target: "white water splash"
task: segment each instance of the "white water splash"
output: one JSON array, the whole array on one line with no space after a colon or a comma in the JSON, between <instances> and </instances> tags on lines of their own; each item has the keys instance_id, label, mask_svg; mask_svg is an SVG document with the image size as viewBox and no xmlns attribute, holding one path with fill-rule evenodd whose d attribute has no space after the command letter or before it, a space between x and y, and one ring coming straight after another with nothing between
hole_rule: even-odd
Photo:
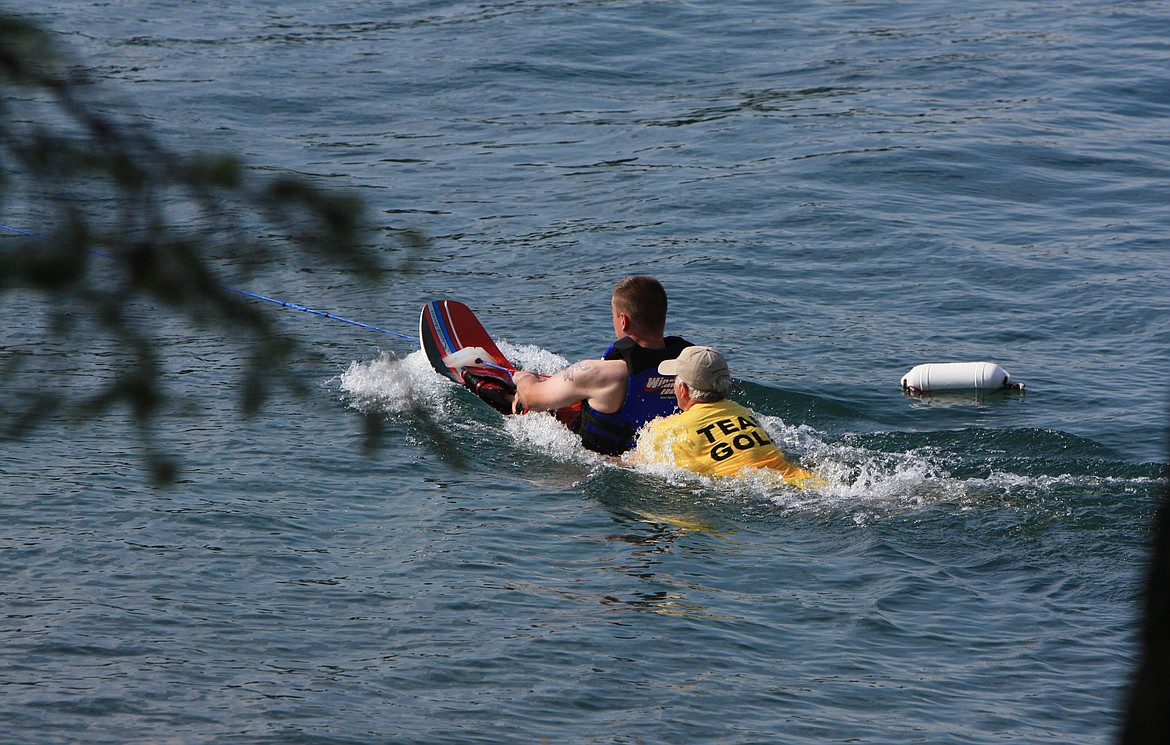
<instances>
[{"instance_id":1,"label":"white water splash","mask_svg":"<svg viewBox=\"0 0 1170 745\"><path fill-rule=\"evenodd\" d=\"M548 457L559 463L587 465L592 468L631 468L678 486L716 493L731 498L766 499L781 507L801 509L862 503L911 505L957 498L965 491L962 483L950 478L926 458L914 453L890 454L853 447L827 444L823 436L811 427L788 425L778 417L760 416L760 421L782 450L818 475L821 483L805 490L793 485L772 471L747 469L734 478L704 477L676 466L668 456L653 457L631 466L583 449L579 438L548 414L535 414L502 418L502 428L521 449ZM363 412L407 413L421 406L443 419L454 417L449 408L457 395L463 395L456 385L434 371L421 350L400 358L386 352L369 361L354 361L336 380L348 404ZM502 342L500 346L505 355L526 369L547 374L565 367L566 359L533 345L512 345Z\"/></svg>"},{"instance_id":2,"label":"white water splash","mask_svg":"<svg viewBox=\"0 0 1170 745\"><path fill-rule=\"evenodd\" d=\"M353 408L367 413L376 411L403 412L420 405L440 412L444 411L444 402L455 384L434 372L422 351L416 351L402 359L384 351L375 359L367 361L354 361L336 380L345 398Z\"/></svg>"},{"instance_id":3,"label":"white water splash","mask_svg":"<svg viewBox=\"0 0 1170 745\"><path fill-rule=\"evenodd\" d=\"M791 425L774 416L760 415L758 419L785 456L814 473L817 482L802 487L786 482L778 472L767 469L744 469L734 477L711 477L694 474L675 465L667 447L662 444L648 443L646 459L634 465L636 470L662 479L674 485L733 500L765 500L785 509L821 511L827 509L874 510L915 508L935 503L970 499L972 484L952 476L926 453L915 451L891 453L829 443L823 434L806 425Z\"/></svg>"},{"instance_id":4,"label":"white water splash","mask_svg":"<svg viewBox=\"0 0 1170 745\"><path fill-rule=\"evenodd\" d=\"M664 452L632 465L584 450L578 437L549 414L534 414L502 418L501 426L519 449L544 456L558 463L583 465L593 469L629 468L685 489L729 499L765 500L781 508L802 510L845 509L862 516L890 510L914 509L946 502L962 504L1047 492L1069 483L1082 484L1088 477L1027 477L998 471L983 477L959 478L950 473L944 460L928 448L888 452L829 442L825 435L806 425L792 425L775 416L759 415L760 422L783 452L819 478L816 484L803 489L784 481L778 473L767 470L746 469L735 477L704 477L676 466ZM371 361L354 361L336 380L348 404L362 412L409 413L420 406L454 425L452 405L465 392L432 369L421 350L400 359L386 352ZM512 345L502 342L500 351L526 369L548 374L567 365L565 358L532 345Z\"/></svg>"},{"instance_id":5,"label":"white water splash","mask_svg":"<svg viewBox=\"0 0 1170 745\"><path fill-rule=\"evenodd\" d=\"M398 357L388 352L383 352L373 360L353 361L335 380L346 399L353 407L364 412L376 411L401 412L421 405L441 413L445 410L445 403L458 386L443 376L436 373L421 350L417 350L404 357ZM506 357L525 369L546 374L562 369L568 364L564 358L532 345L512 345L500 341L499 346Z\"/></svg>"},{"instance_id":6,"label":"white water splash","mask_svg":"<svg viewBox=\"0 0 1170 745\"><path fill-rule=\"evenodd\" d=\"M1025 475L997 470L981 476L957 476L952 471L955 465L948 453L927 447L891 452L832 442L824 435L805 425L789 426L776 417L761 416L760 420L781 449L817 475L822 482L807 490L774 490L766 482L745 478L736 493L763 496L777 506L800 509L844 509L852 512L860 523L888 511L902 511L949 503L964 509L984 504L1027 501L1074 488L1118 488L1118 482L1143 486L1143 479L1101 477L1092 475Z\"/></svg>"},{"instance_id":7,"label":"white water splash","mask_svg":"<svg viewBox=\"0 0 1170 745\"><path fill-rule=\"evenodd\" d=\"M736 476L724 477L703 476L675 465L669 442L643 440L639 448L640 459L632 465L635 470L661 478L673 484L712 491L724 496L736 498L764 498L788 505L820 500L820 486L802 488L785 480L779 471L771 469L743 468ZM790 458L810 448L796 446L797 441L814 438L811 429L785 425L780 418L760 416L761 423L777 445ZM804 467L814 472L820 482L824 480L815 463L799 458Z\"/></svg>"},{"instance_id":8,"label":"white water splash","mask_svg":"<svg viewBox=\"0 0 1170 745\"><path fill-rule=\"evenodd\" d=\"M963 481L952 477L941 464L935 462L925 453L913 450L905 452L891 453L845 445L829 443L823 434L806 425L788 426L776 417L760 416L761 422L777 444L787 455L796 457L804 467L814 472L820 480L818 484L803 492L774 493L768 498L778 506L802 508L810 505L855 507L860 505L879 506L918 507L928 504L961 499L967 491Z\"/></svg>"},{"instance_id":9,"label":"white water splash","mask_svg":"<svg viewBox=\"0 0 1170 745\"><path fill-rule=\"evenodd\" d=\"M520 447L542 454L562 463L578 463L592 466L605 467L613 464L610 459L587 450L583 447L579 436L571 431L553 416L546 413L530 413L520 416L504 417L503 427Z\"/></svg>"},{"instance_id":10,"label":"white water splash","mask_svg":"<svg viewBox=\"0 0 1170 745\"><path fill-rule=\"evenodd\" d=\"M498 345L501 352L519 368L535 373L548 375L563 369L568 366L568 359L534 345L514 345L502 340Z\"/></svg>"}]
</instances>

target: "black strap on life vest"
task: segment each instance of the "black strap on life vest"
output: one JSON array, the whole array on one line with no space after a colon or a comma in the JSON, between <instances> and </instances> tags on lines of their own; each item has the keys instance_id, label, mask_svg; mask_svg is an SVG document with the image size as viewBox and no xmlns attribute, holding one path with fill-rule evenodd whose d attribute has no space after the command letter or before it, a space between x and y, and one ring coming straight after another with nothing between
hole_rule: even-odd
<instances>
[{"instance_id":1,"label":"black strap on life vest","mask_svg":"<svg viewBox=\"0 0 1170 745\"><path fill-rule=\"evenodd\" d=\"M642 347L629 337L616 341L602 357L608 360L620 359L625 360L630 381L622 407L616 412L608 414L592 410L585 401L582 405L578 432L586 449L606 455L618 455L632 448L637 430L651 419L671 413L675 405L672 397L659 401L657 393L647 394L644 388L644 379L647 373L654 374L660 362L677 358L684 348L693 345L680 337L672 336L665 339L665 347L661 349L650 349Z\"/></svg>"}]
</instances>

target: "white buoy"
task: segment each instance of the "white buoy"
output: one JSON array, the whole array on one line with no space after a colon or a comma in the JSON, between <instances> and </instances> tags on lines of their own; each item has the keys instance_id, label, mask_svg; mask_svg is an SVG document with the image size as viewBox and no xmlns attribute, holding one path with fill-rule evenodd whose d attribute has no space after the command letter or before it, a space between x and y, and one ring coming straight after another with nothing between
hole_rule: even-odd
<instances>
[{"instance_id":1,"label":"white buoy","mask_svg":"<svg viewBox=\"0 0 1170 745\"><path fill-rule=\"evenodd\" d=\"M963 362L959 363L943 363L923 364L913 367L901 380L901 388L922 392L950 390L998 390L1010 388L1023 388L1023 384L1013 384L1009 373L997 364L989 362Z\"/></svg>"}]
</instances>

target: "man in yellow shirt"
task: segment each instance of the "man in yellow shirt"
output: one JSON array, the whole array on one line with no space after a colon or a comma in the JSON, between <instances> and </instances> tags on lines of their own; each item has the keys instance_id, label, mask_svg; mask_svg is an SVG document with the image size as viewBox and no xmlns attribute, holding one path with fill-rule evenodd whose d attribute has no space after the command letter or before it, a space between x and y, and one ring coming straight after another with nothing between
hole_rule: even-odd
<instances>
[{"instance_id":1,"label":"man in yellow shirt","mask_svg":"<svg viewBox=\"0 0 1170 745\"><path fill-rule=\"evenodd\" d=\"M727 362L721 354L710 347L694 346L684 349L678 357L661 363L657 369L661 375L674 376L673 389L681 413L652 421L640 432L636 460L652 460L655 453L670 453L676 465L705 475L724 476L735 475L744 467L776 469L788 482L800 485L815 478L811 473L790 463L771 440L751 410L727 398L731 380Z\"/></svg>"}]
</instances>

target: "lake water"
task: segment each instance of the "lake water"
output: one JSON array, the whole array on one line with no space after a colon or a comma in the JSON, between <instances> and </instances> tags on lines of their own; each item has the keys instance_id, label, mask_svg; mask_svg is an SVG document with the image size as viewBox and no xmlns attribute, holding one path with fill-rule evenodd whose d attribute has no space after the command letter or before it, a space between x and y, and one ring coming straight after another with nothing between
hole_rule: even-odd
<instances>
[{"instance_id":1,"label":"lake water","mask_svg":"<svg viewBox=\"0 0 1170 745\"><path fill-rule=\"evenodd\" d=\"M271 305L270 311L303 345L297 376L311 392L242 418L232 385L244 364L229 337L163 322L172 393L193 403L164 423L160 444L182 459L178 484L151 488L133 426L119 413L72 425L50 417L25 439L0 443L4 518L0 533L0 741L16 743L1105 743L1117 733L1131 669L1151 518L1165 486L1170 253L1170 3L1161 1L647 2L621 0L177 2L18 1L7 5L55 31L125 114L180 150L237 152L259 173L294 173L362 195L394 259L396 230L417 229L432 239L414 273L372 286L306 259L264 267L245 289L412 335L426 300L466 301L518 362L540 369L599 354L610 341L609 290L625 274L660 277L672 298L669 331L724 350L750 404L787 452L827 481L808 493L760 480L709 482L663 468L621 469L597 459L543 416L505 421L432 372L410 341ZM1022 393L907 398L898 379L919 362L994 360L1027 386ZM29 297L6 295L3 349L48 354ZM83 385L113 364L106 348L70 349L70 383ZM40 205L5 203L5 224L52 236ZM377 449L366 447L365 414L383 425Z\"/></svg>"}]
</instances>

